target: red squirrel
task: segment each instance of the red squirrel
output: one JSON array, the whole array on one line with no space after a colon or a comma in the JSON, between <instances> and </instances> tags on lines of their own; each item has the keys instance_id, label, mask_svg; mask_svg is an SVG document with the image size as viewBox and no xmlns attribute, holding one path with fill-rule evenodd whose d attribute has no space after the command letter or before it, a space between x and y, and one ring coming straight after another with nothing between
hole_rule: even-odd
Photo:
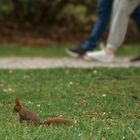
<instances>
[{"instance_id":1,"label":"red squirrel","mask_svg":"<svg viewBox=\"0 0 140 140\"><path fill-rule=\"evenodd\" d=\"M51 119L45 121L41 121L38 116L33 113L22 107L20 102L19 99L16 99L15 102L14 111L19 113L20 120L19 118L20 123L23 123L23 121L28 121L26 122L31 123L37 125L49 125L47 126L54 125L63 125L61 124L68 125L73 125L73 121L61 118L57 118Z\"/></svg>"}]
</instances>

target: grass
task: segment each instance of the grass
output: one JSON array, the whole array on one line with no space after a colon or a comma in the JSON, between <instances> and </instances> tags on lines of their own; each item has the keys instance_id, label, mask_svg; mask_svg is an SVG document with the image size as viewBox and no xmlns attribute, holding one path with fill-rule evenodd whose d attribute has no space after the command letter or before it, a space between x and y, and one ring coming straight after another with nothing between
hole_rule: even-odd
<instances>
[{"instance_id":1,"label":"grass","mask_svg":"<svg viewBox=\"0 0 140 140\"><path fill-rule=\"evenodd\" d=\"M115 69L106 69L100 68L98 69L58 69L36 70L0 70L0 139L5 140L45 140L114 140L127 140L138 139L133 135L129 129L129 127L134 131L135 135L140 138L140 120L135 117L135 115L140 115L140 105L136 102L140 97L140 90L139 86L140 80L140 72L139 68L135 68L123 69L119 68ZM20 124L18 120L18 114L13 113L12 109L14 104L14 101L16 97L20 98L22 100L22 104L27 108L37 113L39 117L45 120L50 117L62 116L62 117L76 120L77 121L75 125L70 127L65 126L45 127L38 127L32 126L25 124Z\"/></svg>"},{"instance_id":2,"label":"grass","mask_svg":"<svg viewBox=\"0 0 140 140\"><path fill-rule=\"evenodd\" d=\"M135 117L135 115L140 115L140 106L137 102L140 97L140 90L139 86L140 80L140 72L139 68L134 68L124 69L120 68L114 69L101 68L95 69L60 69L37 70L0 70L0 133L0 139L5 140L47 140L124 140L140 139L140 120ZM17 97L21 99L23 105L30 110L36 113L43 120L54 117L61 116L65 118L76 120L76 125L69 127L65 126L41 127L37 127L25 124L20 124L18 120L18 115L13 112L14 101ZM61 44L42 48L29 46L9 45L0 45L0 57L10 56L29 57L33 57L37 56L44 57L66 57L68 56L65 51L66 47L71 47L72 45ZM120 48L117 52L117 56L130 56L139 55L140 50L139 43L134 45L131 45ZM130 131L129 127L133 130L134 134Z\"/></svg>"},{"instance_id":3,"label":"grass","mask_svg":"<svg viewBox=\"0 0 140 140\"><path fill-rule=\"evenodd\" d=\"M52 57L56 56L54 57L63 57L68 55L65 52L65 45L58 44L60 45L56 45L44 47L26 46L12 45L0 45L0 57L8 56L12 57L10 56L26 57Z\"/></svg>"},{"instance_id":4,"label":"grass","mask_svg":"<svg viewBox=\"0 0 140 140\"><path fill-rule=\"evenodd\" d=\"M45 47L39 47L27 46L11 45L0 45L0 57L7 56L12 56L29 57L27 56L32 57L38 56L43 57L67 57L68 55L66 53L66 48L72 47L76 47L76 45L68 44L58 44L60 45L56 45ZM139 55L140 49L139 44L129 44L131 45L127 45L123 47L120 47L117 52L117 55L120 56L135 56Z\"/></svg>"}]
</instances>

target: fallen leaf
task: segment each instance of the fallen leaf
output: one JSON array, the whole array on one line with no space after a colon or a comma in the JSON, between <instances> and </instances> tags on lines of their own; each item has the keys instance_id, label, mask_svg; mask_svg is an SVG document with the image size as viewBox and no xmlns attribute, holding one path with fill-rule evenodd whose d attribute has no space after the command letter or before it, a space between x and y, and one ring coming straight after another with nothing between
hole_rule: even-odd
<instances>
[{"instance_id":1,"label":"fallen leaf","mask_svg":"<svg viewBox=\"0 0 140 140\"><path fill-rule=\"evenodd\" d=\"M137 102L140 106L140 99L138 99Z\"/></svg>"},{"instance_id":2,"label":"fallen leaf","mask_svg":"<svg viewBox=\"0 0 140 140\"><path fill-rule=\"evenodd\" d=\"M140 115L136 115L134 116L138 119L140 119Z\"/></svg>"}]
</instances>

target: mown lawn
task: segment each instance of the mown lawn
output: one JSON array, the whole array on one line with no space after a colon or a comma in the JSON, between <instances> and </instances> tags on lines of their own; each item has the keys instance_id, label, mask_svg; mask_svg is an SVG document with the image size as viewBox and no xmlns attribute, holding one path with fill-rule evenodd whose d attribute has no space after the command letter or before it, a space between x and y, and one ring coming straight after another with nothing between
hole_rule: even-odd
<instances>
[{"instance_id":1,"label":"mown lawn","mask_svg":"<svg viewBox=\"0 0 140 140\"><path fill-rule=\"evenodd\" d=\"M59 44L57 45L48 46L40 47L29 46L11 45L0 45L0 57L6 56L10 56L27 57L37 57L35 56L42 57L66 57L68 56L66 52L66 48L73 47L77 47L77 45L69 44ZM119 48L117 52L117 56L135 56L139 55L140 51L140 44L130 44Z\"/></svg>"},{"instance_id":2,"label":"mown lawn","mask_svg":"<svg viewBox=\"0 0 140 140\"><path fill-rule=\"evenodd\" d=\"M135 118L135 115L140 115L140 104L137 102L140 98L140 68L135 68L123 69L119 68L115 69L100 68L98 69L58 69L36 70L0 70L0 139L3 140L138 140L140 137L140 119ZM37 114L41 118L45 120L50 117L62 116L62 117L76 120L76 124L72 126L38 127L25 124L20 124L18 120L18 114L14 113L13 110L14 102L15 98L20 98L24 106ZM134 134L129 130L133 130Z\"/></svg>"}]
</instances>

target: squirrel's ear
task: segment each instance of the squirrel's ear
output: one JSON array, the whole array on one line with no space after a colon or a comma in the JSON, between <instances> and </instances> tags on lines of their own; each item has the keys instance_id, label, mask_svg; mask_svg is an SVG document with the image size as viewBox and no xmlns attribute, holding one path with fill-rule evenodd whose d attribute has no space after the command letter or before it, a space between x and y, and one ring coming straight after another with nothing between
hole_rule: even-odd
<instances>
[{"instance_id":1,"label":"squirrel's ear","mask_svg":"<svg viewBox=\"0 0 140 140\"><path fill-rule=\"evenodd\" d=\"M20 101L19 99L16 99L15 102L17 106L21 106Z\"/></svg>"}]
</instances>

